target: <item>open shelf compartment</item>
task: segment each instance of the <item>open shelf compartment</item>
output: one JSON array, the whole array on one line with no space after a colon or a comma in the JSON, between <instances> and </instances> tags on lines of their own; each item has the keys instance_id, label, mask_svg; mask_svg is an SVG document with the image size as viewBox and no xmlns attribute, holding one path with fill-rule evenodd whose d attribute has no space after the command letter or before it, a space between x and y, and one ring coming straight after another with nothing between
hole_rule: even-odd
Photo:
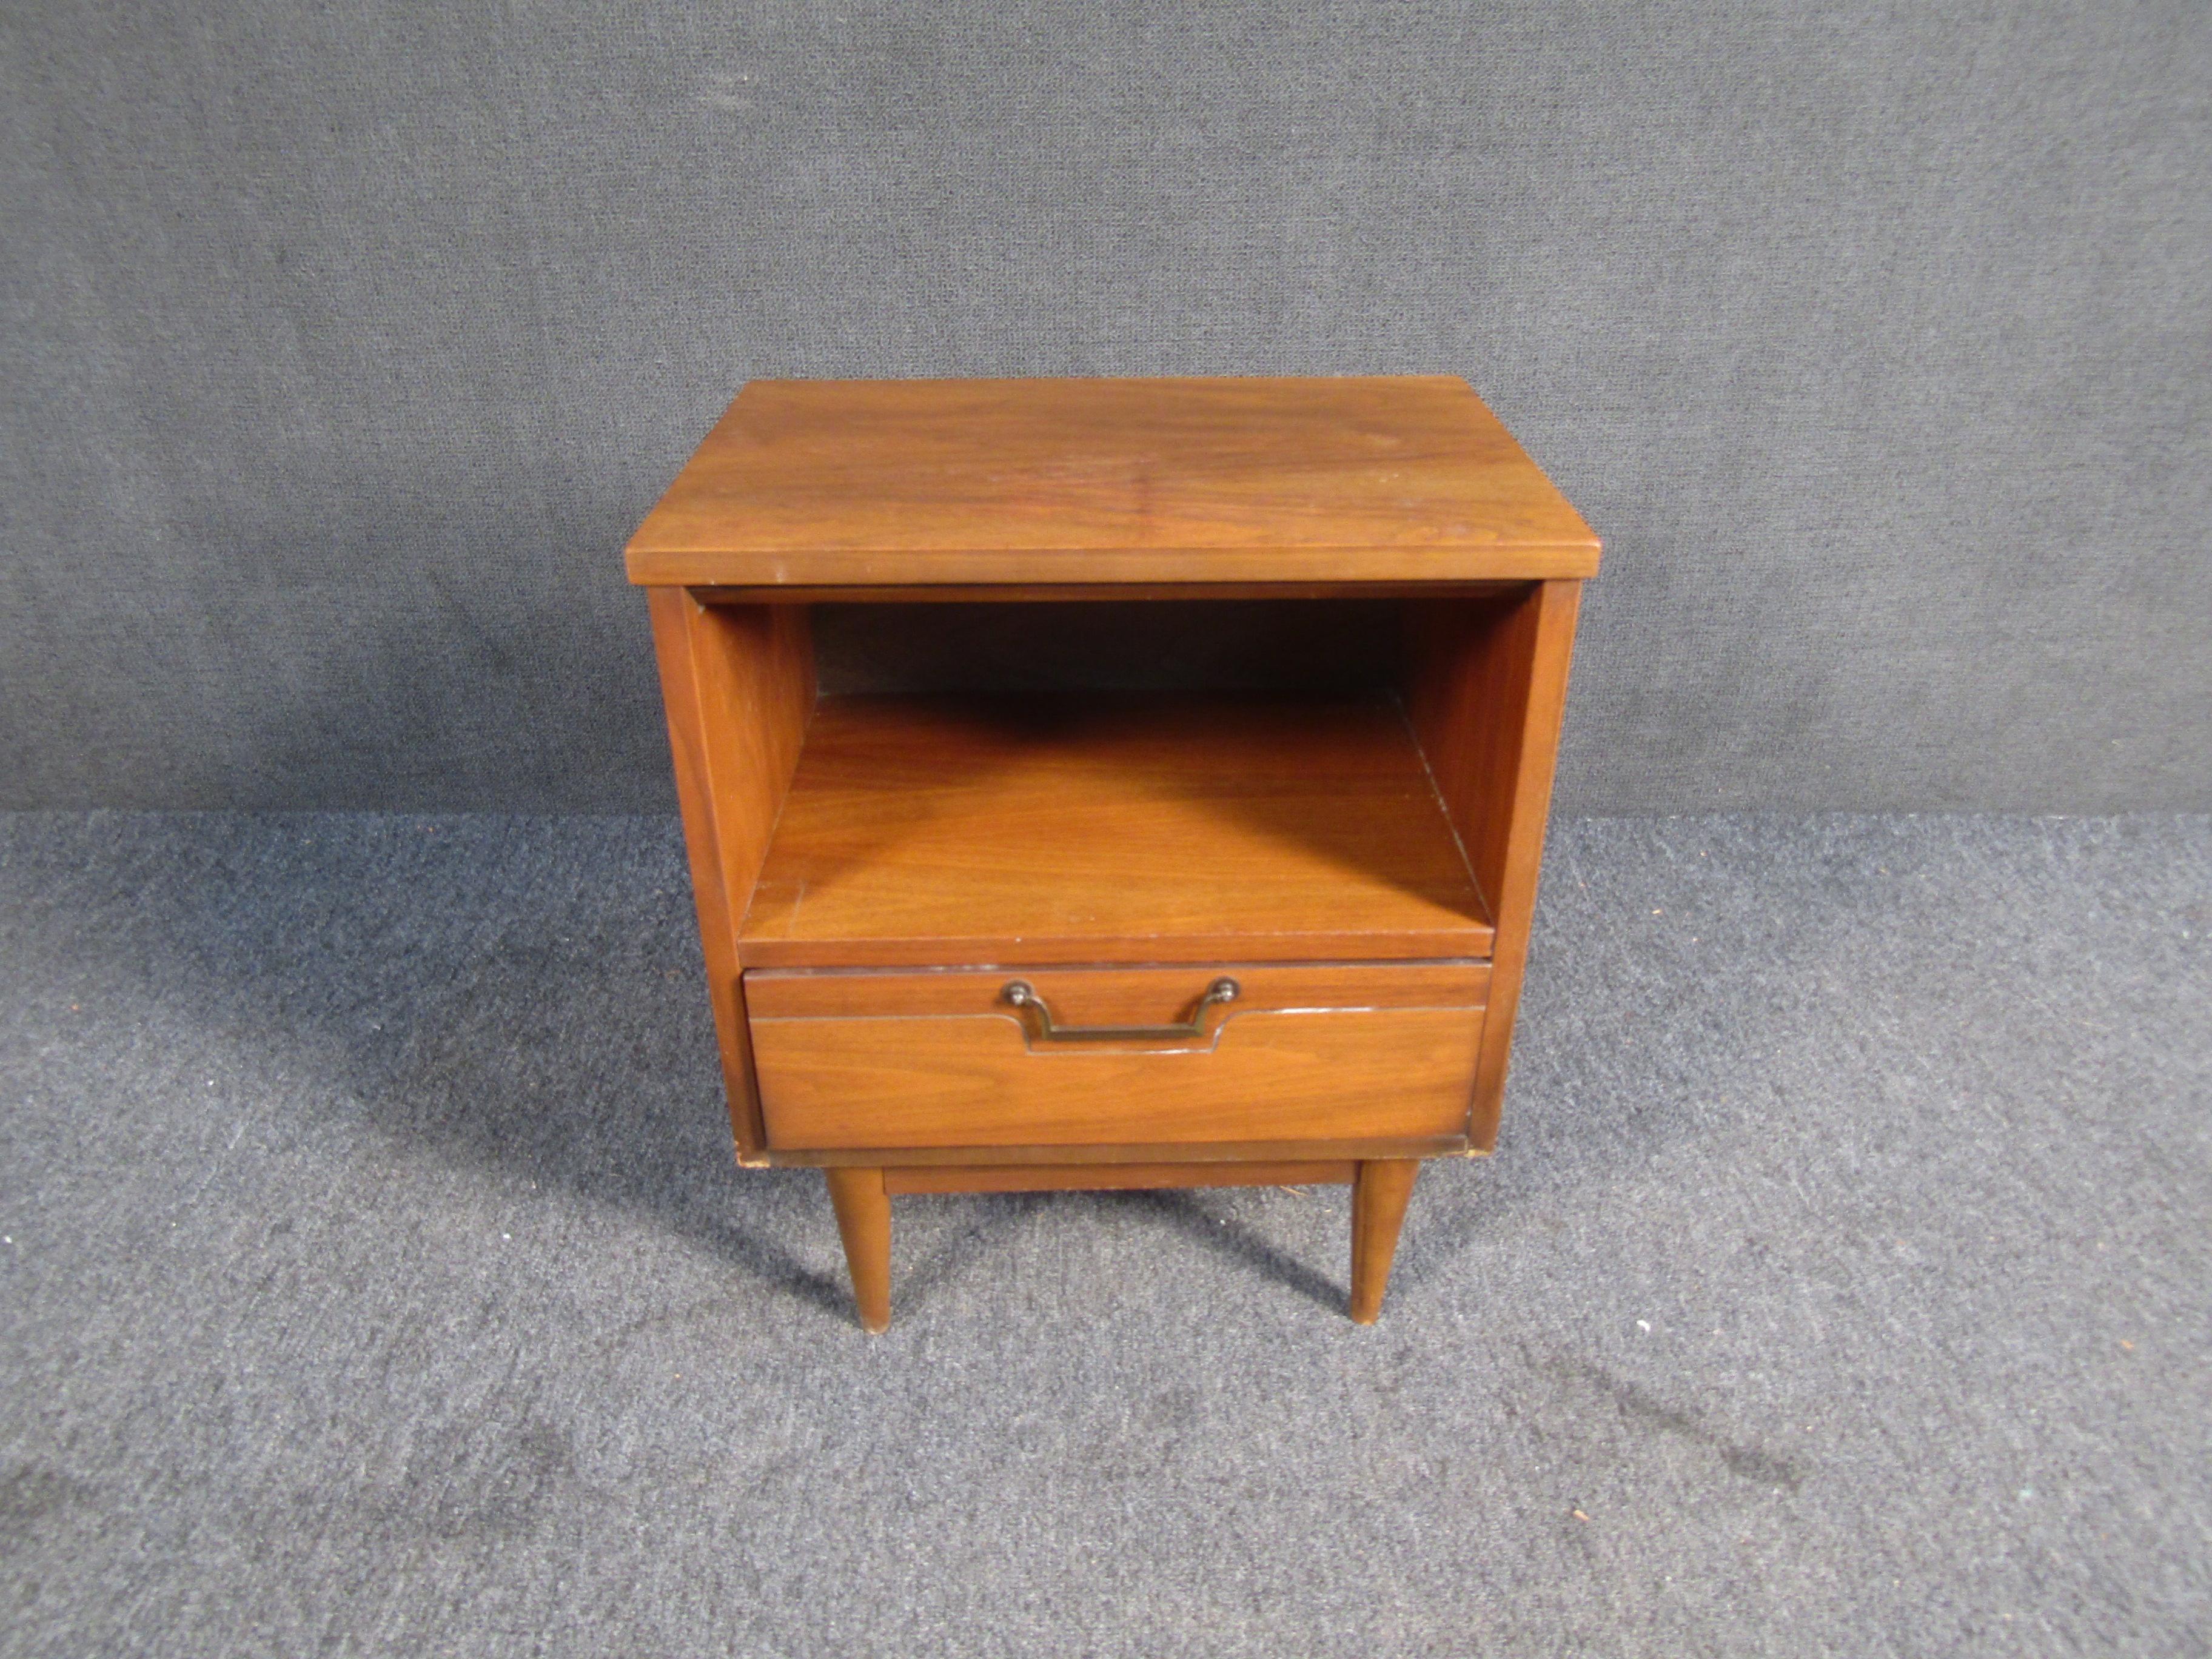
<instances>
[{"instance_id":1,"label":"open shelf compartment","mask_svg":"<svg viewBox=\"0 0 2212 1659\"><path fill-rule=\"evenodd\" d=\"M962 967L999 963L1358 961L1485 957L1492 951L1492 922L1404 714L1389 691L1322 696L1216 691L830 696L815 709L738 934L745 968Z\"/></svg>"}]
</instances>

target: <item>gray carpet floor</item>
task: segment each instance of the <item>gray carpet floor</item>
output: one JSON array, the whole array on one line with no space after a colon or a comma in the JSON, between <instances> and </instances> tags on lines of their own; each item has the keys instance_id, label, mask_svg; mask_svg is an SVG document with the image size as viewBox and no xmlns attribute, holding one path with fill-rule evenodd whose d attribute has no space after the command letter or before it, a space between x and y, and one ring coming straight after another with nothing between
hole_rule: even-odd
<instances>
[{"instance_id":1,"label":"gray carpet floor","mask_svg":"<svg viewBox=\"0 0 2212 1659\"><path fill-rule=\"evenodd\" d=\"M662 819L28 816L0 822L0 1641L9 1654L2201 1654L2212 1648L2212 824L2203 820L1703 819L1569 823L1556 831L1500 1153L1424 1172L1382 1324L1346 1322L1344 1190L900 1200L890 1334L857 1330L819 1179L732 1164L677 830Z\"/></svg>"}]
</instances>

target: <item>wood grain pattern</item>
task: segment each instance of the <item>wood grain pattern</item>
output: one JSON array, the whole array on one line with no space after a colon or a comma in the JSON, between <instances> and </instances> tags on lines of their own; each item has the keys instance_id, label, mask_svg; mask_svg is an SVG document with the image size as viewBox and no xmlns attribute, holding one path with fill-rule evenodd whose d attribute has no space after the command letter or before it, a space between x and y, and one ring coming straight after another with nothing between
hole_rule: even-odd
<instances>
[{"instance_id":1,"label":"wood grain pattern","mask_svg":"<svg viewBox=\"0 0 2212 1659\"><path fill-rule=\"evenodd\" d=\"M857 1314L863 1328L873 1335L887 1330L890 1321L890 1210L884 1174L880 1168L848 1167L824 1170L854 1288Z\"/></svg>"},{"instance_id":2,"label":"wood grain pattern","mask_svg":"<svg viewBox=\"0 0 2212 1659\"><path fill-rule=\"evenodd\" d=\"M1376 1317L1419 1158L1493 1146L1534 896L1581 580L1597 569L1598 542L1462 380L1418 379L758 383L746 388L630 543L630 577L647 586L714 1007L740 1161L824 1168L866 1328L888 1325L890 1194L1350 1181L1353 1189L1352 1316ZM837 698L817 707L810 606L915 599L993 601L989 617L939 612L915 659L988 696ZM1388 599L1297 618L1296 696L1225 693L1223 684L1262 685L1218 619L1158 629L1148 600ZM1064 1026L1168 1027L1208 1010L1200 1030L1060 1042L1003 1000L1018 975ZM1121 657L1172 665L1182 648L1204 672L1137 676L1200 689L1161 695L1046 694L1038 685L1115 683ZM840 611L830 642L859 640L888 685L915 684L865 611ZM1407 620L1402 704L1342 691L1388 674L1394 605ZM1095 601L1079 628L994 602ZM1208 983L1236 977L1238 998L1208 1006Z\"/></svg>"},{"instance_id":3,"label":"wood grain pattern","mask_svg":"<svg viewBox=\"0 0 2212 1659\"><path fill-rule=\"evenodd\" d=\"M1351 1160L1322 1160L1233 1163L1173 1163L890 1167L884 1170L886 1189L892 1194L1072 1190L1125 1190L1242 1186L1302 1186L1350 1183L1358 1165Z\"/></svg>"},{"instance_id":4,"label":"wood grain pattern","mask_svg":"<svg viewBox=\"0 0 2212 1659\"><path fill-rule=\"evenodd\" d=\"M1003 986L1018 977L1047 999L1057 1018L1089 1025L1158 1024L1188 1018L1198 995L1219 975L1232 975L1240 988L1233 1010L1344 1009L1448 1006L1480 1008L1486 997L1490 965L1480 960L1366 963L1287 964L1238 963L1103 969L1017 966L923 972L873 969L748 971L745 981L748 1009L754 1018L905 1015L1006 1015Z\"/></svg>"},{"instance_id":5,"label":"wood grain pattern","mask_svg":"<svg viewBox=\"0 0 2212 1659\"><path fill-rule=\"evenodd\" d=\"M1378 1319L1402 1223L1419 1165L1413 1160L1376 1160L1358 1163L1353 1184L1352 1272L1349 1313L1355 1323L1372 1324Z\"/></svg>"},{"instance_id":6,"label":"wood grain pattern","mask_svg":"<svg viewBox=\"0 0 2212 1659\"><path fill-rule=\"evenodd\" d=\"M1161 1143L1459 1134L1464 1133L1479 1036L1479 1011L1465 1007L1293 1012L1231 1011L1206 1049L1031 1045L1022 1024L1009 1015L927 1016L753 1020L753 1053L769 1140L776 1148L851 1148L1142 1142Z\"/></svg>"},{"instance_id":7,"label":"wood grain pattern","mask_svg":"<svg viewBox=\"0 0 2212 1659\"><path fill-rule=\"evenodd\" d=\"M1106 1142L1043 1146L1004 1142L989 1146L877 1147L850 1149L771 1149L764 1160L769 1166L780 1168L878 1167L931 1167L1186 1163L1220 1164L1441 1158L1468 1155L1472 1151L1464 1133L1448 1135L1227 1142L1124 1143Z\"/></svg>"},{"instance_id":8,"label":"wood grain pattern","mask_svg":"<svg viewBox=\"0 0 2212 1659\"><path fill-rule=\"evenodd\" d=\"M816 717L741 931L739 957L750 968L1221 960L1341 961L1487 956L1492 933L1468 868L1404 720L1388 701L1105 695L1030 699L825 698Z\"/></svg>"},{"instance_id":9,"label":"wood grain pattern","mask_svg":"<svg viewBox=\"0 0 2212 1659\"><path fill-rule=\"evenodd\" d=\"M1413 616L1407 712L1497 925L1480 1063L1476 1078L1471 1124L1473 1145L1486 1152L1496 1141L1513 1024L1531 927L1581 584L1564 580L1534 583L1512 600L1449 602L1417 608Z\"/></svg>"},{"instance_id":10,"label":"wood grain pattern","mask_svg":"<svg viewBox=\"0 0 2212 1659\"><path fill-rule=\"evenodd\" d=\"M630 580L640 583L738 586L1432 580L1589 576L1597 568L1598 540L1463 380L1451 376L1364 378L755 382L746 386L629 544Z\"/></svg>"},{"instance_id":11,"label":"wood grain pattern","mask_svg":"<svg viewBox=\"0 0 2212 1659\"><path fill-rule=\"evenodd\" d=\"M702 605L756 604L897 604L1290 600L1346 600L1488 595L1517 589L1523 584L1511 581L1271 581L1263 580L1233 583L1109 583L1073 581L1046 585L988 584L935 584L921 586L694 586L687 590Z\"/></svg>"},{"instance_id":12,"label":"wood grain pattern","mask_svg":"<svg viewBox=\"0 0 2212 1659\"><path fill-rule=\"evenodd\" d=\"M701 607L679 589L655 589L648 600L728 1106L740 1161L758 1161L767 1142L752 1083L748 1025L738 975L738 922L748 903L816 699L806 613L781 607Z\"/></svg>"}]
</instances>

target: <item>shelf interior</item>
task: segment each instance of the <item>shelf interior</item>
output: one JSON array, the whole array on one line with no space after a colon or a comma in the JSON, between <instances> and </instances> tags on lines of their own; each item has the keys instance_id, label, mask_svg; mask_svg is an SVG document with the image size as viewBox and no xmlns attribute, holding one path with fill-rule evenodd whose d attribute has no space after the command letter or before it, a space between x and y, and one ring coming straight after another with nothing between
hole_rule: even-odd
<instances>
[{"instance_id":1,"label":"shelf interior","mask_svg":"<svg viewBox=\"0 0 2212 1659\"><path fill-rule=\"evenodd\" d=\"M828 696L816 709L739 935L746 967L971 966L1000 963L1379 960L1488 957L1492 922L1400 708L1386 692L1322 696L1191 692Z\"/></svg>"}]
</instances>

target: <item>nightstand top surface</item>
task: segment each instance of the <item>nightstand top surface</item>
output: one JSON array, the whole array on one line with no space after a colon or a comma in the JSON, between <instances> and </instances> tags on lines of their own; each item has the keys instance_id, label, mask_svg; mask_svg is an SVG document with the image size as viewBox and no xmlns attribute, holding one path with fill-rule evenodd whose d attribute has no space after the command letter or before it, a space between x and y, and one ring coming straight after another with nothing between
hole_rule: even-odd
<instances>
[{"instance_id":1,"label":"nightstand top surface","mask_svg":"<svg viewBox=\"0 0 2212 1659\"><path fill-rule=\"evenodd\" d=\"M1598 568L1599 540L1464 381L1449 375L1327 379L1142 379L753 382L745 386L628 544L628 574L638 584L749 586L1477 581L1590 576Z\"/></svg>"}]
</instances>

